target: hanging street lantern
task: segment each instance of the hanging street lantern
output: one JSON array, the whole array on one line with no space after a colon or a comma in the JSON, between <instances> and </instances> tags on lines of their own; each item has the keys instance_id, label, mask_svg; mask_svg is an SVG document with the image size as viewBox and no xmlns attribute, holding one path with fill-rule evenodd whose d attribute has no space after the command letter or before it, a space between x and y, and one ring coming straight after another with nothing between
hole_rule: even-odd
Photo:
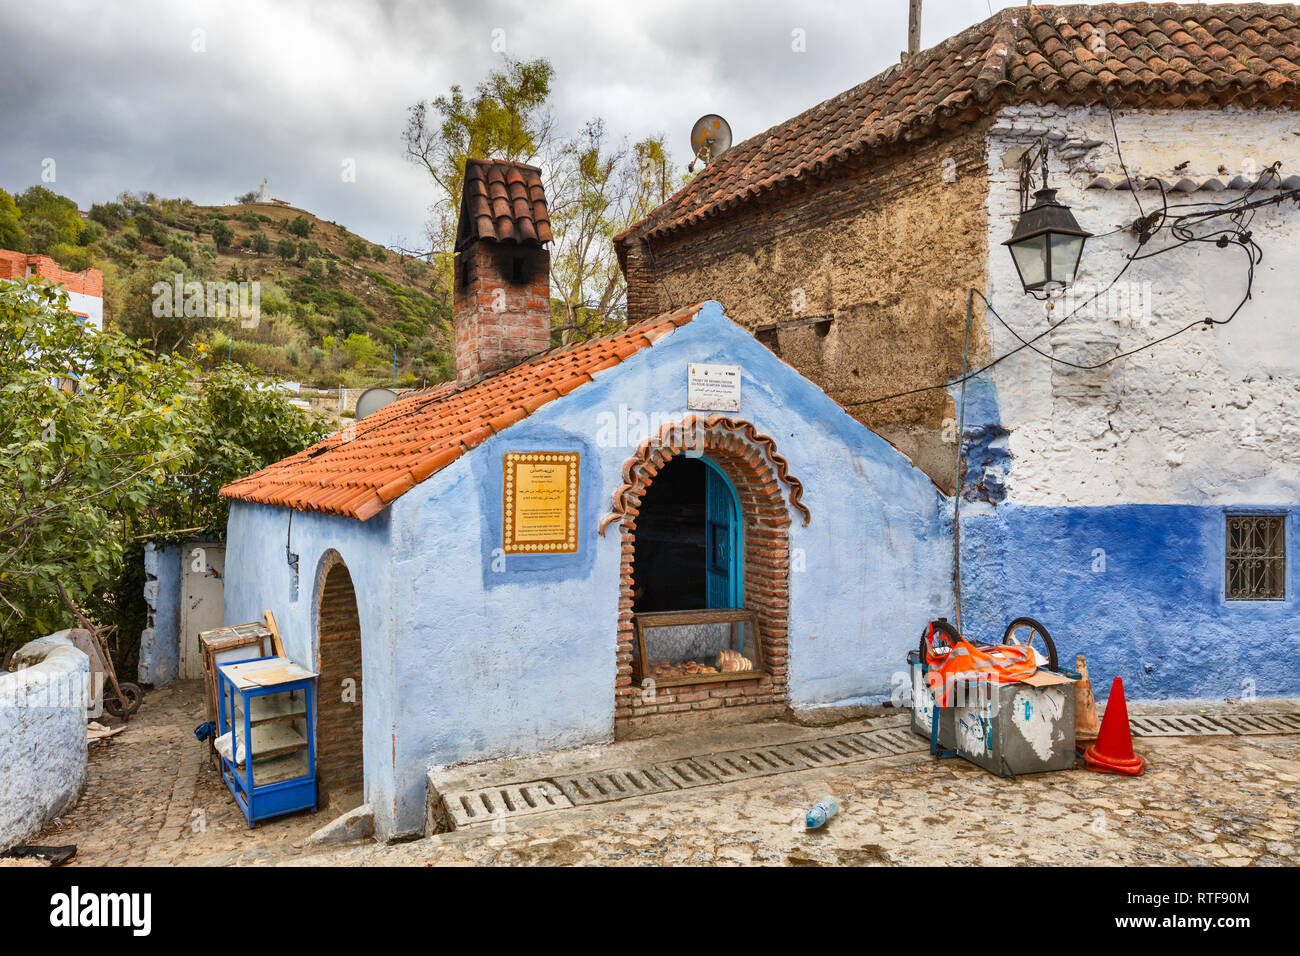
<instances>
[{"instance_id":1,"label":"hanging street lantern","mask_svg":"<svg viewBox=\"0 0 1300 956\"><path fill-rule=\"evenodd\" d=\"M1025 291L1030 294L1048 294L1063 288L1073 282L1078 269L1085 241L1093 235L1080 227L1069 207L1056 200L1056 191L1045 185L1034 193L1035 204L1022 213L1011 238L1002 244L1010 249Z\"/></svg>"}]
</instances>

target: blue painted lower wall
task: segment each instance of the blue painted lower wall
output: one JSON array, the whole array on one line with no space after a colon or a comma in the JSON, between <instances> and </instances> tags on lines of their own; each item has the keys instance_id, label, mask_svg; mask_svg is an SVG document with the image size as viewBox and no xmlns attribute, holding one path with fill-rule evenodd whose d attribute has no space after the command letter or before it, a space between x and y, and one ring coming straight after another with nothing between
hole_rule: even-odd
<instances>
[{"instance_id":1,"label":"blue painted lower wall","mask_svg":"<svg viewBox=\"0 0 1300 956\"><path fill-rule=\"evenodd\" d=\"M1101 507L1045 507L1004 504L980 513L963 513L961 521L963 628L975 640L999 640L1006 625L1018 615L1041 620L1053 635L1063 662L1072 665L1076 654L1085 654L1098 698L1108 695L1112 676L1122 676L1127 697L1134 699L1214 699L1300 695L1300 618L1297 614L1297 584L1294 559L1290 560L1285 601L1225 601L1225 514L1242 512L1287 513L1287 555L1300 554L1299 507L1132 505Z\"/></svg>"}]
</instances>

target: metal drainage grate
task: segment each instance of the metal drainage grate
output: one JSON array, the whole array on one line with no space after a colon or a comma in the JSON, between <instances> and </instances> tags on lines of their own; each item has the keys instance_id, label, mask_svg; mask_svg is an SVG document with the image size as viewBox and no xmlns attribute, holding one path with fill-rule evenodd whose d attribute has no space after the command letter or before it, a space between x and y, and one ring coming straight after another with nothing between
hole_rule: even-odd
<instances>
[{"instance_id":1,"label":"metal drainage grate","mask_svg":"<svg viewBox=\"0 0 1300 956\"><path fill-rule=\"evenodd\" d=\"M810 767L830 766L882 756L879 752L875 752L862 743L851 740L850 734L837 737L819 739L786 745L781 750L802 760Z\"/></svg>"},{"instance_id":2,"label":"metal drainage grate","mask_svg":"<svg viewBox=\"0 0 1300 956\"><path fill-rule=\"evenodd\" d=\"M715 776L696 762L695 757L658 763L652 769L662 774L676 786L683 789L720 782Z\"/></svg>"},{"instance_id":3,"label":"metal drainage grate","mask_svg":"<svg viewBox=\"0 0 1300 956\"><path fill-rule=\"evenodd\" d=\"M1144 716L1130 716L1130 726L1134 736L1147 736L1231 735L1233 731L1218 724L1203 715L1146 715Z\"/></svg>"},{"instance_id":4,"label":"metal drainage grate","mask_svg":"<svg viewBox=\"0 0 1300 956\"><path fill-rule=\"evenodd\" d=\"M1140 715L1130 716L1130 727L1134 736L1141 737L1211 735L1240 735L1244 736L1300 733L1300 712L1265 713L1248 714Z\"/></svg>"},{"instance_id":5,"label":"metal drainage grate","mask_svg":"<svg viewBox=\"0 0 1300 956\"><path fill-rule=\"evenodd\" d=\"M554 810L571 808L574 803L549 780L527 783L455 792L443 795L442 802L456 830L497 820Z\"/></svg>"},{"instance_id":6,"label":"metal drainage grate","mask_svg":"<svg viewBox=\"0 0 1300 956\"><path fill-rule=\"evenodd\" d=\"M893 755L917 752L928 749L928 743L904 728L864 733L851 734L850 737L870 747L877 747L885 750L887 755Z\"/></svg>"},{"instance_id":7,"label":"metal drainage grate","mask_svg":"<svg viewBox=\"0 0 1300 956\"><path fill-rule=\"evenodd\" d=\"M702 768L713 774L720 782L756 777L805 769L804 763L783 752L781 748L755 748L751 749L719 753L695 758L695 762Z\"/></svg>"},{"instance_id":8,"label":"metal drainage grate","mask_svg":"<svg viewBox=\"0 0 1300 956\"><path fill-rule=\"evenodd\" d=\"M572 775L554 778L554 782L574 806L587 805L677 789L676 785L665 775L653 768L632 768Z\"/></svg>"},{"instance_id":9,"label":"metal drainage grate","mask_svg":"<svg viewBox=\"0 0 1300 956\"><path fill-rule=\"evenodd\" d=\"M1300 734L1300 713L1276 713L1258 712L1251 714L1242 714L1220 715L1216 719L1239 735Z\"/></svg>"}]
</instances>

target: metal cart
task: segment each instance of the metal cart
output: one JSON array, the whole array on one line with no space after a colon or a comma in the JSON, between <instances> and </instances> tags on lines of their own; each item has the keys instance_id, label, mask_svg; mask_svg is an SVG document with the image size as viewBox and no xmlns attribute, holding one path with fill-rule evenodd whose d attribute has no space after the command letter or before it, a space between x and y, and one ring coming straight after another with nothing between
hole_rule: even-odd
<instances>
[{"instance_id":1,"label":"metal cart","mask_svg":"<svg viewBox=\"0 0 1300 956\"><path fill-rule=\"evenodd\" d=\"M215 745L221 761L221 774L251 827L268 818L305 809L317 809L315 754L316 706L316 674L282 657L268 657L221 665L217 668L219 732Z\"/></svg>"}]
</instances>

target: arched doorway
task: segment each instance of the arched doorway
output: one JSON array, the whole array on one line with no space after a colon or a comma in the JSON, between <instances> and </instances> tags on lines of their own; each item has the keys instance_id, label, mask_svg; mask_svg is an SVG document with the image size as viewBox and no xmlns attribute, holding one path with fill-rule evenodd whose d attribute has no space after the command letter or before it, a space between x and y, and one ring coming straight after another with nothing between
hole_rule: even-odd
<instances>
[{"instance_id":1,"label":"arched doorway","mask_svg":"<svg viewBox=\"0 0 1300 956\"><path fill-rule=\"evenodd\" d=\"M715 415L703 420L689 415L682 423L663 426L659 434L641 443L622 469L623 483L614 494L612 511L603 519L599 531L618 521L622 540L619 589L614 728L616 738L650 733L664 719L753 720L781 713L786 701L791 509L800 512L806 525L811 514L801 500L803 490L769 436L761 434L748 422ZM637 645L638 622L695 609L709 621L729 615L756 614L761 641L761 667L735 678L708 677L709 683L646 681L652 654L642 663ZM674 537L677 544L657 549L648 539Z\"/></svg>"},{"instance_id":2,"label":"arched doorway","mask_svg":"<svg viewBox=\"0 0 1300 956\"><path fill-rule=\"evenodd\" d=\"M737 493L724 471L707 457L680 455L668 462L645 493L640 507L633 565L635 578L634 612L735 608L743 605L743 531Z\"/></svg>"},{"instance_id":3,"label":"arched doorway","mask_svg":"<svg viewBox=\"0 0 1300 956\"><path fill-rule=\"evenodd\" d=\"M319 590L317 625L318 712L317 719L317 768L318 792L321 802L337 806L344 801L355 805L361 803L363 790L362 647L359 615L353 583L347 566L336 552L330 552L322 561Z\"/></svg>"}]
</instances>

